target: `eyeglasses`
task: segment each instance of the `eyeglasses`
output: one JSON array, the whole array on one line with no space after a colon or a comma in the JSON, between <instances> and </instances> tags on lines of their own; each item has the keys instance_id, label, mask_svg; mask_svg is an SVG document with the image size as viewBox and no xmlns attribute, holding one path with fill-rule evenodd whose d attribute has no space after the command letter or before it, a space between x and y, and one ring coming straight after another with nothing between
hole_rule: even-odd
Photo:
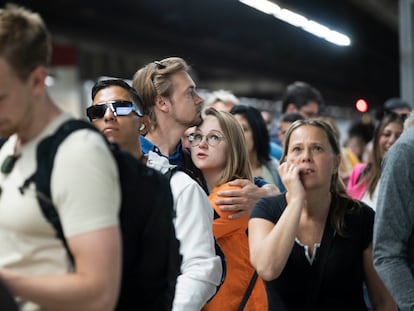
<instances>
[{"instance_id":1,"label":"eyeglasses","mask_svg":"<svg viewBox=\"0 0 414 311\"><path fill-rule=\"evenodd\" d=\"M118 100L118 101L107 102L107 103L95 105L88 107L86 112L88 117L90 121L102 118L105 114L109 107L115 116L125 116L133 112L134 112L140 117L144 116L143 115L142 107L134 105L131 101Z\"/></svg>"},{"instance_id":2,"label":"eyeglasses","mask_svg":"<svg viewBox=\"0 0 414 311\"><path fill-rule=\"evenodd\" d=\"M199 145L202 141L204 137L206 137L206 141L209 146L214 147L218 145L222 140L225 140L225 137L218 135L214 133L210 133L206 135L202 135L197 133L193 133L188 136L188 139L192 147L195 147Z\"/></svg>"}]
</instances>

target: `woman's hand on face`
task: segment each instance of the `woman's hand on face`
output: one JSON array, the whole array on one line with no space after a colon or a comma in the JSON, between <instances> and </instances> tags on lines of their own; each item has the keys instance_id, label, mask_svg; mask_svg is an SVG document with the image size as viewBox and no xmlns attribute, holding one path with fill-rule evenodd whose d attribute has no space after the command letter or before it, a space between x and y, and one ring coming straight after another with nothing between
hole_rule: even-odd
<instances>
[{"instance_id":1,"label":"woman's hand on face","mask_svg":"<svg viewBox=\"0 0 414 311\"><path fill-rule=\"evenodd\" d=\"M305 190L302 182L300 178L300 168L295 165L291 163L285 162L279 166L278 171L284 185L285 185L288 195L293 193L295 197L302 196L304 199L305 195Z\"/></svg>"}]
</instances>

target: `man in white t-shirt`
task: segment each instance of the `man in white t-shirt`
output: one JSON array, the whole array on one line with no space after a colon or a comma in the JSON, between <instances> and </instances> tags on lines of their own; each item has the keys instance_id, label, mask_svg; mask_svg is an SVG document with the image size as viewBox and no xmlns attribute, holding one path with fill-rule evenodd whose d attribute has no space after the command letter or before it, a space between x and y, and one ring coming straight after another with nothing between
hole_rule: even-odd
<instances>
[{"instance_id":1,"label":"man in white t-shirt","mask_svg":"<svg viewBox=\"0 0 414 311\"><path fill-rule=\"evenodd\" d=\"M14 5L0 10L0 137L9 137L0 152L0 279L15 296L22 310L112 310L115 305L119 289L121 265L121 246L118 222L118 213L120 205L120 190L116 164L105 141L99 134L89 130L78 130L68 136L60 146L56 154L51 177L51 198L58 212L64 234L75 263L73 268L61 242L56 236L55 231L42 214L33 185L23 192L19 190L23 183L36 169L36 149L41 140L51 134L64 122L73 117L59 110L49 96L45 82L50 54L51 41L47 29L39 15Z\"/></svg>"}]
</instances>

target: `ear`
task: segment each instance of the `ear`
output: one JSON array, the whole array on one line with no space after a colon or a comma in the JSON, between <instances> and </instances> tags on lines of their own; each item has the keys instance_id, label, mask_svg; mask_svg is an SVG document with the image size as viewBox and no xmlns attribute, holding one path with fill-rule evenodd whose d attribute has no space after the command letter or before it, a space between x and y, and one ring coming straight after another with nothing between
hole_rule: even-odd
<instances>
[{"instance_id":1,"label":"ear","mask_svg":"<svg viewBox=\"0 0 414 311\"><path fill-rule=\"evenodd\" d=\"M142 124L140 130L140 134L142 135L146 135L150 129L151 123L150 119L148 115L144 115L141 119Z\"/></svg>"},{"instance_id":2,"label":"ear","mask_svg":"<svg viewBox=\"0 0 414 311\"><path fill-rule=\"evenodd\" d=\"M169 108L171 104L169 98L162 96L157 96L155 105L157 109L162 111L165 112L169 112Z\"/></svg>"},{"instance_id":3,"label":"ear","mask_svg":"<svg viewBox=\"0 0 414 311\"><path fill-rule=\"evenodd\" d=\"M41 94L44 90L46 87L45 81L48 74L47 69L43 66L38 66L30 73L28 81L30 85L30 86L35 94Z\"/></svg>"}]
</instances>

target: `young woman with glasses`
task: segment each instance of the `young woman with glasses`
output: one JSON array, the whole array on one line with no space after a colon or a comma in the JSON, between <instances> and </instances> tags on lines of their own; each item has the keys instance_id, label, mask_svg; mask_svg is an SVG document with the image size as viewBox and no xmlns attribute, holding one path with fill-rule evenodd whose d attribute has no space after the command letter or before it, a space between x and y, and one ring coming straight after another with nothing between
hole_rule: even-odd
<instances>
[{"instance_id":1,"label":"young woman with glasses","mask_svg":"<svg viewBox=\"0 0 414 311\"><path fill-rule=\"evenodd\" d=\"M195 131L189 138L191 145L191 154L194 164L202 171L206 181L209 193L209 199L214 209L216 217L213 223L213 233L226 258L227 271L225 280L214 298L202 310L220 310L229 311L238 310L250 283L253 285L250 297L245 306L247 310L266 310L268 305L262 280L253 278L257 276L249 260L248 242L246 233L248 219L248 215L233 220L229 219L230 212L223 212L216 203L219 192L225 190L239 189L240 188L226 184L237 177L253 181L252 171L248 155L243 131L237 120L230 114L226 112L220 112L210 107L205 112L205 116L201 125L197 126Z\"/></svg>"}]
</instances>

